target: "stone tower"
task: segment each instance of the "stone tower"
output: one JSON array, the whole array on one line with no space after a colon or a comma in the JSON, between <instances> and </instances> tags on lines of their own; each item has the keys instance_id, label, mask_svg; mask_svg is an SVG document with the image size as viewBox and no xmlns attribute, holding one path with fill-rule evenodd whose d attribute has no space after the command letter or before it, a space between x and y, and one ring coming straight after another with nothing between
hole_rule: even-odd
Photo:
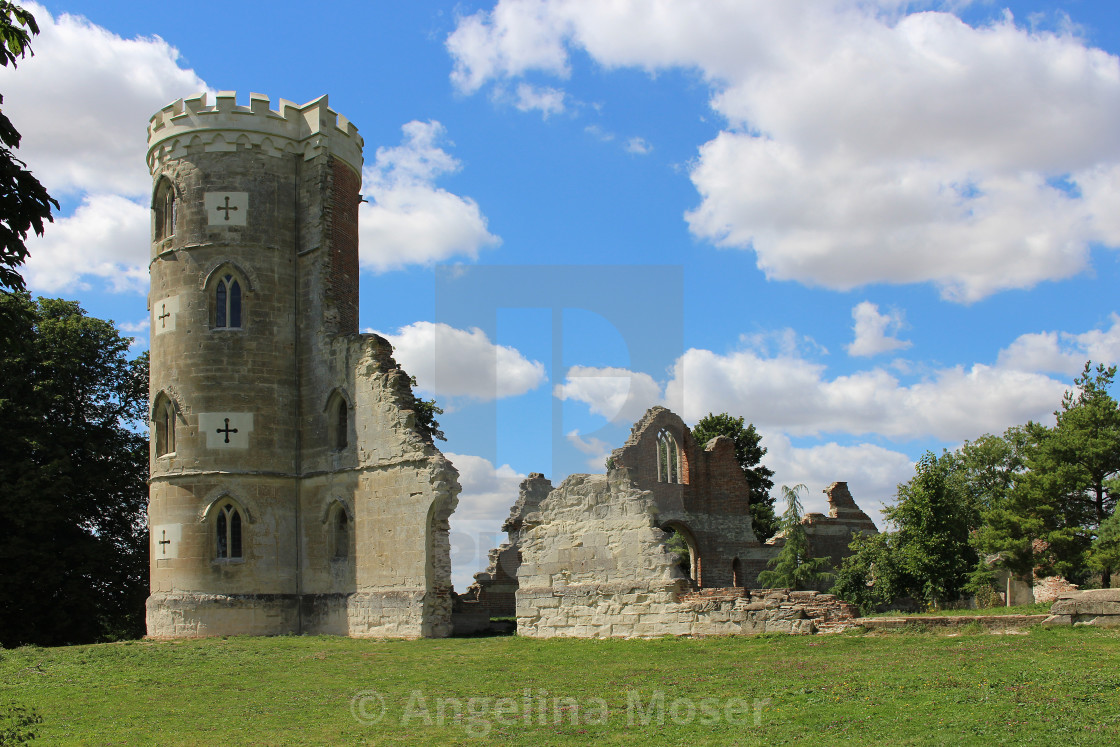
<instances>
[{"instance_id":1,"label":"stone tower","mask_svg":"<svg viewBox=\"0 0 1120 747\"><path fill-rule=\"evenodd\" d=\"M153 221L150 266L152 444L150 465L151 593L147 603L147 633L157 637L241 634L329 633L357 636L441 636L450 633L450 565L447 521L459 492L457 473L417 424L409 377L394 363L387 340L358 332L358 216L363 144L355 126L329 108L326 95L301 107L283 99L274 111L266 97L251 93L248 106L238 106L234 92L221 92L209 104L205 94L178 100L154 114L149 124L147 162L153 178Z\"/></svg>"}]
</instances>

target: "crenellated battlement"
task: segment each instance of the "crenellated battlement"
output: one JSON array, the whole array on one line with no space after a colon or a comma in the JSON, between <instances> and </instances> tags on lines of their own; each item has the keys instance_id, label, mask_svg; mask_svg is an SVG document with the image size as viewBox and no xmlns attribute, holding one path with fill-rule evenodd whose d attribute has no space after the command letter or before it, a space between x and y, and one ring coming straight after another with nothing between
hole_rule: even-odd
<instances>
[{"instance_id":1,"label":"crenellated battlement","mask_svg":"<svg viewBox=\"0 0 1120 747\"><path fill-rule=\"evenodd\" d=\"M301 106L284 99L279 100L279 110L271 110L269 97L256 93L249 94L249 106L238 106L235 92L223 91L215 95L212 103L208 103L208 94L201 93L172 102L151 117L148 129L147 164L154 175L165 161L182 157L189 146L200 145L207 151L234 151L240 145L258 147L267 155L302 154L305 159L311 159L326 151L346 162L361 174L363 141L356 126L345 117L329 108L327 94Z\"/></svg>"}]
</instances>

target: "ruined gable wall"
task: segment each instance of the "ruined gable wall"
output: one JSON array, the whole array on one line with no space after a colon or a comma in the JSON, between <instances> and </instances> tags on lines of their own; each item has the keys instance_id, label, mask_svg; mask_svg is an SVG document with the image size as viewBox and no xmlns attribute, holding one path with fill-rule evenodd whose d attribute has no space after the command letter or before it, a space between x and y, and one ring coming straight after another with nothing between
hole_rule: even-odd
<instances>
[{"instance_id":1,"label":"ruined gable wall","mask_svg":"<svg viewBox=\"0 0 1120 747\"><path fill-rule=\"evenodd\" d=\"M851 554L848 548L854 534L873 535L878 533L878 529L868 515L861 510L852 497L846 482L833 482L824 492L828 495L829 505L829 513L827 517L818 513L810 513L803 517L802 523L805 528L811 557L829 557L834 567L838 569L843 559Z\"/></svg>"},{"instance_id":2,"label":"ruined gable wall","mask_svg":"<svg viewBox=\"0 0 1120 747\"><path fill-rule=\"evenodd\" d=\"M699 585L725 587L734 584L733 566L738 558L740 568L764 567L765 561L758 558L763 552L753 533L749 505L749 487L735 457L733 440L721 436L704 445L697 444L679 416L663 407L653 407L636 423L625 445L612 454L613 462L638 489L648 491L654 500L658 526L674 525L682 527L695 538L699 557ZM673 435L682 453L682 483L676 484L659 479L657 437L663 429ZM741 584L754 583L758 574L754 571L753 576L745 571L739 580Z\"/></svg>"}]
</instances>

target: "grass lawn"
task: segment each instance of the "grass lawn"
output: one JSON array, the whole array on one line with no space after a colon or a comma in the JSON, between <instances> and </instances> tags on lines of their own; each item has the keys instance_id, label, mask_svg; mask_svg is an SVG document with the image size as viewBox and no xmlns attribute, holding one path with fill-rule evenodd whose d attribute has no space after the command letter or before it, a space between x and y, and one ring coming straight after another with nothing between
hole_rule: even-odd
<instances>
[{"instance_id":1,"label":"grass lawn","mask_svg":"<svg viewBox=\"0 0 1120 747\"><path fill-rule=\"evenodd\" d=\"M31 647L0 651L0 704L34 706L44 719L38 730L43 744L492 744L515 745L592 744L692 745L755 744L1120 744L1120 631L1036 628L1023 635L890 634L635 640L537 640L512 637L407 641L375 641L328 637L229 638L167 642L136 642L44 649Z\"/></svg>"},{"instance_id":2,"label":"grass lawn","mask_svg":"<svg viewBox=\"0 0 1120 747\"><path fill-rule=\"evenodd\" d=\"M869 614L868 617L917 617L931 616L935 617L952 616L987 616L1048 614L1052 606L1051 601L1031 604L1006 607L996 607L973 609L942 609L921 613L916 613L896 611Z\"/></svg>"}]
</instances>

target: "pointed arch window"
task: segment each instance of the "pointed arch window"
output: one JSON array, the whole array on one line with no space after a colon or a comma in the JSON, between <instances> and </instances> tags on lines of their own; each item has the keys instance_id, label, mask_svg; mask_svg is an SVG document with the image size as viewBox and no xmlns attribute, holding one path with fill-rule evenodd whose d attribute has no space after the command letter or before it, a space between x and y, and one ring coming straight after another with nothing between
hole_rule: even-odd
<instances>
[{"instance_id":1,"label":"pointed arch window","mask_svg":"<svg viewBox=\"0 0 1120 747\"><path fill-rule=\"evenodd\" d=\"M350 539L350 533L349 518L345 510L340 505L336 510L332 524L333 540L333 547L332 560L344 560L349 557Z\"/></svg>"},{"instance_id":2,"label":"pointed arch window","mask_svg":"<svg viewBox=\"0 0 1120 747\"><path fill-rule=\"evenodd\" d=\"M154 411L156 457L161 457L175 452L175 411L172 402L166 396L162 395L158 398Z\"/></svg>"},{"instance_id":3,"label":"pointed arch window","mask_svg":"<svg viewBox=\"0 0 1120 747\"><path fill-rule=\"evenodd\" d=\"M219 506L215 522L216 550L217 559L239 559L243 557L242 526L242 520L241 513L231 501L225 501Z\"/></svg>"},{"instance_id":4,"label":"pointed arch window","mask_svg":"<svg viewBox=\"0 0 1120 747\"><path fill-rule=\"evenodd\" d=\"M329 447L334 451L342 451L348 447L350 440L350 420L349 415L350 403L345 391L339 388L331 392L324 410L327 420L327 434Z\"/></svg>"},{"instance_id":5,"label":"pointed arch window","mask_svg":"<svg viewBox=\"0 0 1120 747\"><path fill-rule=\"evenodd\" d=\"M229 273L225 273L219 279L215 287L215 328L242 328L242 297L241 284L235 276Z\"/></svg>"},{"instance_id":6,"label":"pointed arch window","mask_svg":"<svg viewBox=\"0 0 1120 747\"><path fill-rule=\"evenodd\" d=\"M169 179L165 177L159 181L153 199L153 233L155 241L159 241L174 235L176 211L175 191Z\"/></svg>"},{"instance_id":7,"label":"pointed arch window","mask_svg":"<svg viewBox=\"0 0 1120 747\"><path fill-rule=\"evenodd\" d=\"M678 484L682 483L681 462L680 450L676 440L668 430L661 430L658 434L656 441L657 455L657 481Z\"/></svg>"}]
</instances>

